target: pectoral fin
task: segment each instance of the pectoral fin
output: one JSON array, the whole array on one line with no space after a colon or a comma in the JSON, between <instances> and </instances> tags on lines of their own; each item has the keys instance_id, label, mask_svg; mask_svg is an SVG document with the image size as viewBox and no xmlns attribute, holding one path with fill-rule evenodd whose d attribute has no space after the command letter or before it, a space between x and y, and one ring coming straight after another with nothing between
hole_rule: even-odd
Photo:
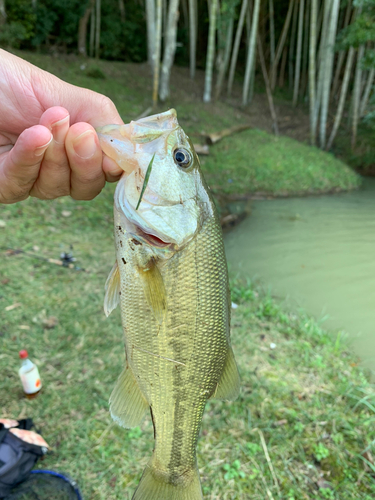
<instances>
[{"instance_id":1,"label":"pectoral fin","mask_svg":"<svg viewBox=\"0 0 375 500\"><path fill-rule=\"evenodd\" d=\"M232 348L230 347L228 352L223 371L216 390L212 397L218 399L232 401L236 399L239 394L240 384L240 380L238 370L234 356Z\"/></svg>"},{"instance_id":2,"label":"pectoral fin","mask_svg":"<svg viewBox=\"0 0 375 500\"><path fill-rule=\"evenodd\" d=\"M141 392L134 376L130 368L126 367L121 374L110 397L110 412L114 421L121 426L127 428L137 427L141 422L149 406Z\"/></svg>"},{"instance_id":3,"label":"pectoral fin","mask_svg":"<svg viewBox=\"0 0 375 500\"><path fill-rule=\"evenodd\" d=\"M118 267L117 261L116 261L107 279L105 286L106 294L105 292L104 307L104 311L107 317L108 317L111 312L116 308L119 303L120 299L120 275Z\"/></svg>"},{"instance_id":4,"label":"pectoral fin","mask_svg":"<svg viewBox=\"0 0 375 500\"><path fill-rule=\"evenodd\" d=\"M166 314L167 306L166 292L162 276L155 262L151 262L149 266L145 269L138 269L143 282L144 290L147 302L151 308L159 324L162 324Z\"/></svg>"}]
</instances>

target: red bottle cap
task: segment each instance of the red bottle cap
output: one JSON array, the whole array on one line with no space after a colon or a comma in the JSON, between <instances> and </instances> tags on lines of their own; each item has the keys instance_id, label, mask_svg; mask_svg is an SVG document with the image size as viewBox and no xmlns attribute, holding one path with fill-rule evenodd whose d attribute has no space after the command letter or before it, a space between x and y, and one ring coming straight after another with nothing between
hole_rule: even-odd
<instances>
[{"instance_id":1,"label":"red bottle cap","mask_svg":"<svg viewBox=\"0 0 375 500\"><path fill-rule=\"evenodd\" d=\"M21 359L25 359L28 358L28 354L27 350L23 350L19 351L19 356Z\"/></svg>"}]
</instances>

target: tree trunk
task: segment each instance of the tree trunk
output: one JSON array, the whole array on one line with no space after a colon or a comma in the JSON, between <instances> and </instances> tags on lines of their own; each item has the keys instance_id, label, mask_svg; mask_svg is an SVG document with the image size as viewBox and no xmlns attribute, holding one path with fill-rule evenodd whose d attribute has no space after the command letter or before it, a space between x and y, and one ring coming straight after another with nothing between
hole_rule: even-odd
<instances>
[{"instance_id":1,"label":"tree trunk","mask_svg":"<svg viewBox=\"0 0 375 500\"><path fill-rule=\"evenodd\" d=\"M317 122L315 114L316 102L316 43L317 15L317 0L311 0L310 30L309 64L309 94L310 116L310 136L311 144L315 146L316 140L316 132Z\"/></svg>"},{"instance_id":2,"label":"tree trunk","mask_svg":"<svg viewBox=\"0 0 375 500\"><path fill-rule=\"evenodd\" d=\"M195 78L196 60L196 50L197 36L196 13L196 0L189 0L189 21L190 55L190 76L193 80Z\"/></svg>"},{"instance_id":3,"label":"tree trunk","mask_svg":"<svg viewBox=\"0 0 375 500\"><path fill-rule=\"evenodd\" d=\"M302 44L303 22L304 18L304 0L300 0L298 31L297 46L296 62L295 73L294 92L293 97L293 106L296 106L298 99L299 86L300 76L301 58Z\"/></svg>"},{"instance_id":4,"label":"tree trunk","mask_svg":"<svg viewBox=\"0 0 375 500\"><path fill-rule=\"evenodd\" d=\"M350 47L346 64L341 92L338 107L335 118L333 127L326 147L327 150L331 149L333 142L340 124L344 108L350 77L353 60L355 49L352 47Z\"/></svg>"},{"instance_id":5,"label":"tree trunk","mask_svg":"<svg viewBox=\"0 0 375 500\"><path fill-rule=\"evenodd\" d=\"M155 39L153 61L153 68L154 72L153 77L153 107L155 107L157 103L158 99L159 81L160 65L161 43L162 19L162 0L156 0L156 26Z\"/></svg>"},{"instance_id":6,"label":"tree trunk","mask_svg":"<svg viewBox=\"0 0 375 500\"><path fill-rule=\"evenodd\" d=\"M95 48L95 56L98 60L100 55L100 53L99 55L100 49L100 37L101 17L101 0L96 0L96 21Z\"/></svg>"},{"instance_id":7,"label":"tree trunk","mask_svg":"<svg viewBox=\"0 0 375 500\"><path fill-rule=\"evenodd\" d=\"M289 28L290 23L294 4L294 0L290 0L289 6L287 14L282 31L278 45L276 51L274 63L272 68L271 77L271 89L274 90L276 84L277 68L284 46Z\"/></svg>"},{"instance_id":8,"label":"tree trunk","mask_svg":"<svg viewBox=\"0 0 375 500\"><path fill-rule=\"evenodd\" d=\"M210 102L211 100L212 77L214 60L215 46L216 21L218 0L212 0L211 3L210 12L209 31L208 40L207 55L205 77L205 84L203 100L205 102Z\"/></svg>"},{"instance_id":9,"label":"tree trunk","mask_svg":"<svg viewBox=\"0 0 375 500\"><path fill-rule=\"evenodd\" d=\"M352 140L351 145L354 150L356 144L357 132L360 110L359 111L362 82L362 70L361 66L362 60L364 53L364 45L361 45L358 50L357 64L356 66L354 86L353 93L353 107L352 130Z\"/></svg>"},{"instance_id":10,"label":"tree trunk","mask_svg":"<svg viewBox=\"0 0 375 500\"><path fill-rule=\"evenodd\" d=\"M248 50L244 81L242 101L242 105L246 105L248 101L249 91L249 87L251 74L254 69L255 56L256 40L258 28L259 16L260 4L260 0L255 0L254 4L251 33L249 40L249 46Z\"/></svg>"},{"instance_id":11,"label":"tree trunk","mask_svg":"<svg viewBox=\"0 0 375 500\"><path fill-rule=\"evenodd\" d=\"M237 27L233 49L229 74L228 81L228 96L231 95L236 65L238 56L239 47L240 45L243 28L246 13L248 4L248 0L243 0L241 7L240 15Z\"/></svg>"},{"instance_id":12,"label":"tree trunk","mask_svg":"<svg viewBox=\"0 0 375 500\"><path fill-rule=\"evenodd\" d=\"M164 101L169 95L169 88L170 74L174 59L176 49L177 31L177 26L179 14L178 8L179 6L179 0L170 0L168 16L168 22L166 30L166 37L164 45L164 56L161 70L160 93L159 93L161 101Z\"/></svg>"},{"instance_id":13,"label":"tree trunk","mask_svg":"<svg viewBox=\"0 0 375 500\"><path fill-rule=\"evenodd\" d=\"M217 79L215 96L217 100L221 93L225 75L228 67L232 45L233 36L234 20L234 11L232 15L227 24L225 48L223 59L220 65Z\"/></svg>"},{"instance_id":14,"label":"tree trunk","mask_svg":"<svg viewBox=\"0 0 375 500\"><path fill-rule=\"evenodd\" d=\"M154 69L155 59L156 30L155 23L155 0L146 0L146 8L147 30L147 36L148 58L148 62L153 70Z\"/></svg>"},{"instance_id":15,"label":"tree trunk","mask_svg":"<svg viewBox=\"0 0 375 500\"><path fill-rule=\"evenodd\" d=\"M87 35L87 29L88 23L93 6L93 1L91 0L90 1L83 15L79 20L78 39L78 54L87 57L87 49L86 45Z\"/></svg>"},{"instance_id":16,"label":"tree trunk","mask_svg":"<svg viewBox=\"0 0 375 500\"><path fill-rule=\"evenodd\" d=\"M370 95L374 82L375 71L373 67L369 72L369 73L365 89L361 103L360 110L360 117L364 116L365 114L369 99Z\"/></svg>"},{"instance_id":17,"label":"tree trunk","mask_svg":"<svg viewBox=\"0 0 375 500\"><path fill-rule=\"evenodd\" d=\"M269 104L272 120L273 121L272 126L275 135L279 135L279 133L277 121L277 117L274 106L273 99L266 67L261 40L258 35L258 49L260 62L264 80L266 88L267 96Z\"/></svg>"},{"instance_id":18,"label":"tree trunk","mask_svg":"<svg viewBox=\"0 0 375 500\"><path fill-rule=\"evenodd\" d=\"M333 63L334 53L334 46L336 37L337 23L339 10L340 0L333 0L332 2L331 17L329 25L325 55L324 74L322 90L321 112L320 121L320 147L324 149L326 141L326 131L330 91L332 80Z\"/></svg>"},{"instance_id":19,"label":"tree trunk","mask_svg":"<svg viewBox=\"0 0 375 500\"><path fill-rule=\"evenodd\" d=\"M269 0L269 11L270 33L270 75L271 73L272 67L274 63L275 57L275 36L274 15L274 5L273 0Z\"/></svg>"},{"instance_id":20,"label":"tree trunk","mask_svg":"<svg viewBox=\"0 0 375 500\"><path fill-rule=\"evenodd\" d=\"M0 26L4 24L5 24L7 17L5 6L5 0L0 0Z\"/></svg>"}]
</instances>

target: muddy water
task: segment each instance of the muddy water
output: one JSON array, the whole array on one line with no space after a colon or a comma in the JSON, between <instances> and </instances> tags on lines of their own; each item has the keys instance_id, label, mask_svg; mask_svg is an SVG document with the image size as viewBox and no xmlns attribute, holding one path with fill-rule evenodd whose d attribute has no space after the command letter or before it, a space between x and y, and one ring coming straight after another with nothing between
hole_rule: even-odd
<instances>
[{"instance_id":1,"label":"muddy water","mask_svg":"<svg viewBox=\"0 0 375 500\"><path fill-rule=\"evenodd\" d=\"M301 306L318 318L328 317L324 323L327 328L334 330L344 329L349 335L349 340L368 368L375 369L375 180L367 180L362 190L344 194L305 198L261 201L254 203L252 215L226 235L226 249L230 270L252 278L260 279L263 284L271 287L272 293L280 297L288 297L293 306Z\"/></svg>"}]
</instances>

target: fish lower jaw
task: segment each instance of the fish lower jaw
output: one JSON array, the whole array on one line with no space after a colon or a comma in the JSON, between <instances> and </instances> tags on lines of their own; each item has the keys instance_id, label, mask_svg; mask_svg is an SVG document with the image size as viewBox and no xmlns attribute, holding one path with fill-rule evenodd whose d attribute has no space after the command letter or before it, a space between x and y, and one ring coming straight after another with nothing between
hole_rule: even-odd
<instances>
[{"instance_id":1,"label":"fish lower jaw","mask_svg":"<svg viewBox=\"0 0 375 500\"><path fill-rule=\"evenodd\" d=\"M166 242L157 236L154 235L150 233L148 233L138 226L136 226L137 234L143 240L148 244L153 247L156 247L162 249L170 248L175 245L171 242Z\"/></svg>"}]
</instances>

